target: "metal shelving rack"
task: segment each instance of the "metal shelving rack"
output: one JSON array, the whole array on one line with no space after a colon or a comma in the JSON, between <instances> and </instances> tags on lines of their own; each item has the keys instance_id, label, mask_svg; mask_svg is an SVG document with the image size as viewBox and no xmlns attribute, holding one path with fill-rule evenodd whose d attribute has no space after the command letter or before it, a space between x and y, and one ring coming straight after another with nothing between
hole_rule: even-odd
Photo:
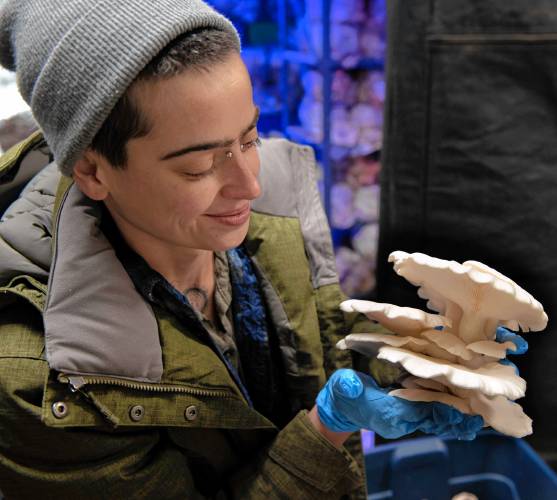
<instances>
[{"instance_id":1,"label":"metal shelving rack","mask_svg":"<svg viewBox=\"0 0 557 500\"><path fill-rule=\"evenodd\" d=\"M331 156L331 121L332 99L332 83L334 70L342 69L342 65L331 58L331 0L322 0L322 28L323 32L322 43L322 58L317 58L309 54L302 53L288 48L288 23L287 0L278 0L279 38L279 45L282 49L282 64L280 78L280 93L283 98L283 104L281 121L283 130L289 138L298 142L302 142L313 146L319 154L323 171L323 202L325 211L330 221L331 213L331 192L333 180L333 162ZM300 135L292 135L289 131L291 123L291 116L287 98L289 91L289 79L290 63L296 63L306 65L320 71L323 77L323 140L321 144L316 144ZM383 69L385 63L379 60L362 58L357 65L344 69L351 70L366 70L370 71Z\"/></svg>"},{"instance_id":2,"label":"metal shelving rack","mask_svg":"<svg viewBox=\"0 0 557 500\"><path fill-rule=\"evenodd\" d=\"M294 62L305 64L320 70L323 76L323 141L321 145L310 144L321 152L321 161L323 172L323 198L324 208L328 218L330 219L331 209L331 200L330 196L332 185L332 162L330 157L331 137L331 130L330 117L332 105L331 98L331 89L334 64L331 58L330 41L330 22L331 0L322 0L323 41L322 58L316 59L310 55L288 50L288 43L287 0L279 0L279 44L283 50L283 60L280 79L281 95L286 97L289 91L288 87L289 63ZM284 97L284 102L282 116L282 127L286 134L291 122L288 100ZM294 139L299 141L304 138L295 137Z\"/></svg>"},{"instance_id":3,"label":"metal shelving rack","mask_svg":"<svg viewBox=\"0 0 557 500\"><path fill-rule=\"evenodd\" d=\"M331 139L332 85L334 71L338 69L355 70L366 70L370 71L383 69L384 63L380 60L362 58L356 65L349 68L345 68L331 57L331 8L332 0L321 0L322 18L322 57L317 57L313 55L295 50L288 46L289 14L290 0L277 0L278 16L277 26L278 46L282 62L280 71L279 88L282 104L280 110L267 112L273 115L280 121L282 131L291 140L312 146L315 150L322 166L323 176L322 186L323 190L323 202L325 211L330 221L331 213L331 192L333 181L333 162L331 152L333 145ZM323 77L323 141L315 144L315 140L308 138L299 127L293 126L292 111L288 97L291 92L289 85L289 77L292 64L302 65L319 71ZM270 7L266 0L261 0L260 13L267 21Z\"/></svg>"}]
</instances>

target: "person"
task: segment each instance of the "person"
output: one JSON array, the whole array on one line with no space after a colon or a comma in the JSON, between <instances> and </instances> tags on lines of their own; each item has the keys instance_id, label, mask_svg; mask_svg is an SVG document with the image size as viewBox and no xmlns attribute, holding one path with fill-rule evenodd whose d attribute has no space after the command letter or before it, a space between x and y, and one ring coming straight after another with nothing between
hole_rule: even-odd
<instances>
[{"instance_id":1,"label":"person","mask_svg":"<svg viewBox=\"0 0 557 500\"><path fill-rule=\"evenodd\" d=\"M351 354L333 347L346 333L378 328L362 318L345 314L338 307L343 298L335 272L330 238L313 176L313 159L307 148L281 140L259 140L257 129L258 116L237 33L229 21L200 0L131 0L124 2L80 0L7 0L0 6L0 63L17 73L19 87L42 130L1 158L0 178L12 178L28 153L47 144L55 161L38 174L4 216L0 228L0 488L7 498L317 498L366 497L357 432L363 427L393 438L417 431L472 440L483 425L482 417L465 415L442 403L415 403L392 397L368 374L354 370Z\"/></svg>"}]
</instances>

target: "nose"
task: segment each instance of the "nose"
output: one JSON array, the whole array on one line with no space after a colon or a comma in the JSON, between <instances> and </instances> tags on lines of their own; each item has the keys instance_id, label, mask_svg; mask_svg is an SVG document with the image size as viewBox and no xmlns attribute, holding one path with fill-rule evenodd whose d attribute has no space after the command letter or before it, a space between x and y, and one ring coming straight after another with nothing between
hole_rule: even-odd
<instances>
[{"instance_id":1,"label":"nose","mask_svg":"<svg viewBox=\"0 0 557 500\"><path fill-rule=\"evenodd\" d=\"M260 166L259 154L256 149L243 152L239 148L235 148L232 157L227 160L227 168L224 169L227 175L226 182L222 189L222 196L236 199L251 200L255 199L261 195L261 189L258 177Z\"/></svg>"}]
</instances>

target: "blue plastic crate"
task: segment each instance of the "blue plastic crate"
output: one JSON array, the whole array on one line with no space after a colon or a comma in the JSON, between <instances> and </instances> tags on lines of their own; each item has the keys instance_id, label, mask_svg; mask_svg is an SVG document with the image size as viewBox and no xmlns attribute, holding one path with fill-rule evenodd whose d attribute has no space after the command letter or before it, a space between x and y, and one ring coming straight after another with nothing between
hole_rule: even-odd
<instances>
[{"instance_id":1,"label":"blue plastic crate","mask_svg":"<svg viewBox=\"0 0 557 500\"><path fill-rule=\"evenodd\" d=\"M368 500L447 500L461 492L473 493L481 500L557 500L557 475L534 451L525 441L488 431L481 434L473 441L444 440L437 438L421 438L379 446L366 455L366 469L368 489Z\"/></svg>"}]
</instances>

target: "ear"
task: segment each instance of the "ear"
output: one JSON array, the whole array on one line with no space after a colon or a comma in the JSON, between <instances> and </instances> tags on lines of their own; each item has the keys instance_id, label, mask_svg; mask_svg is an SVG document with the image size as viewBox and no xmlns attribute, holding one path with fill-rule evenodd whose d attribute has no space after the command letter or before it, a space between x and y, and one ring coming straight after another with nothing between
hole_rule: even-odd
<instances>
[{"instance_id":1,"label":"ear","mask_svg":"<svg viewBox=\"0 0 557 500\"><path fill-rule=\"evenodd\" d=\"M75 164L73 168L73 179L81 191L90 198L97 201L102 201L108 196L109 190L106 181L106 169L111 168L106 160L99 154L92 150L88 149L83 154L79 160Z\"/></svg>"}]
</instances>

